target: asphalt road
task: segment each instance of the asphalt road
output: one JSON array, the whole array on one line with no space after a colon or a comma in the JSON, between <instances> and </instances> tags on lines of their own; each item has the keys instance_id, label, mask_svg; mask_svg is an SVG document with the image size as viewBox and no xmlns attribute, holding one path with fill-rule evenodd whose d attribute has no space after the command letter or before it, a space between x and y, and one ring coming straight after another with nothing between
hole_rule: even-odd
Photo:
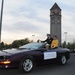
<instances>
[{"instance_id":1,"label":"asphalt road","mask_svg":"<svg viewBox=\"0 0 75 75\"><path fill-rule=\"evenodd\" d=\"M30 73L26 74L21 72L17 69L0 69L0 75L75 75L75 54L72 54L70 59L67 64L63 66L56 64L47 65L38 67Z\"/></svg>"}]
</instances>

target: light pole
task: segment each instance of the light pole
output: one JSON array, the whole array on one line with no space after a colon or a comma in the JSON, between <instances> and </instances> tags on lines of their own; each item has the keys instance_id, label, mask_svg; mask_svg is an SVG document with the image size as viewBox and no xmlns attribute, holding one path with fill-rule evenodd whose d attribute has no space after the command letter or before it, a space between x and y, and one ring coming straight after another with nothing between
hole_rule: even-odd
<instances>
[{"instance_id":1,"label":"light pole","mask_svg":"<svg viewBox=\"0 0 75 75\"><path fill-rule=\"evenodd\" d=\"M64 32L65 36L65 41L67 44L67 32Z\"/></svg>"},{"instance_id":2,"label":"light pole","mask_svg":"<svg viewBox=\"0 0 75 75\"><path fill-rule=\"evenodd\" d=\"M2 0L1 5L1 9L0 20L0 45L1 43L1 32L2 24L3 12L3 8L4 0Z\"/></svg>"},{"instance_id":3,"label":"light pole","mask_svg":"<svg viewBox=\"0 0 75 75\"><path fill-rule=\"evenodd\" d=\"M33 36L33 41L34 43L34 39L35 35L31 35Z\"/></svg>"}]
</instances>

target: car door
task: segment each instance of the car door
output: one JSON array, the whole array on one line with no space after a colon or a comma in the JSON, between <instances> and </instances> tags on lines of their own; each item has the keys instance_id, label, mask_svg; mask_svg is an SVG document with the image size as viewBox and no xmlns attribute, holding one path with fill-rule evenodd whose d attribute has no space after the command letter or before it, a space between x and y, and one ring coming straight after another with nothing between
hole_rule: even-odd
<instances>
[{"instance_id":1,"label":"car door","mask_svg":"<svg viewBox=\"0 0 75 75\"><path fill-rule=\"evenodd\" d=\"M41 53L43 53L43 59L44 61L48 61L54 59L58 58L57 57L57 51L54 49L50 49L52 50L45 50Z\"/></svg>"}]
</instances>

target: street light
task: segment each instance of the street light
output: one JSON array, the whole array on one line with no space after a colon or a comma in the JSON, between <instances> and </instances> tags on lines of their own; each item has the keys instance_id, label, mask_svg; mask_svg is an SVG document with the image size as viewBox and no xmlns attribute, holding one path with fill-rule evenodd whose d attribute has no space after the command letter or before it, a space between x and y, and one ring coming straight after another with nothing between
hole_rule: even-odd
<instances>
[{"instance_id":1,"label":"street light","mask_svg":"<svg viewBox=\"0 0 75 75\"><path fill-rule=\"evenodd\" d=\"M2 24L3 12L3 8L4 0L2 0L1 5L1 9L0 20L0 45L1 43L1 30ZM1 45L0 48L1 50Z\"/></svg>"},{"instance_id":2,"label":"street light","mask_svg":"<svg viewBox=\"0 0 75 75\"><path fill-rule=\"evenodd\" d=\"M33 36L33 41L34 43L34 39L35 35L31 35Z\"/></svg>"},{"instance_id":3,"label":"street light","mask_svg":"<svg viewBox=\"0 0 75 75\"><path fill-rule=\"evenodd\" d=\"M67 32L64 32L65 36L65 41L67 44Z\"/></svg>"}]
</instances>

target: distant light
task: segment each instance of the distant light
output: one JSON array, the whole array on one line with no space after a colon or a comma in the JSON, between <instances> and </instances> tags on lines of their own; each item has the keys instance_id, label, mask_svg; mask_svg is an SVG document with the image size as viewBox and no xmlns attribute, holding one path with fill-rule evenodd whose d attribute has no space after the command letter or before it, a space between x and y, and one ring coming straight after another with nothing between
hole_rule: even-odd
<instances>
[{"instance_id":1,"label":"distant light","mask_svg":"<svg viewBox=\"0 0 75 75\"><path fill-rule=\"evenodd\" d=\"M67 32L64 32L64 34L67 34Z\"/></svg>"}]
</instances>

